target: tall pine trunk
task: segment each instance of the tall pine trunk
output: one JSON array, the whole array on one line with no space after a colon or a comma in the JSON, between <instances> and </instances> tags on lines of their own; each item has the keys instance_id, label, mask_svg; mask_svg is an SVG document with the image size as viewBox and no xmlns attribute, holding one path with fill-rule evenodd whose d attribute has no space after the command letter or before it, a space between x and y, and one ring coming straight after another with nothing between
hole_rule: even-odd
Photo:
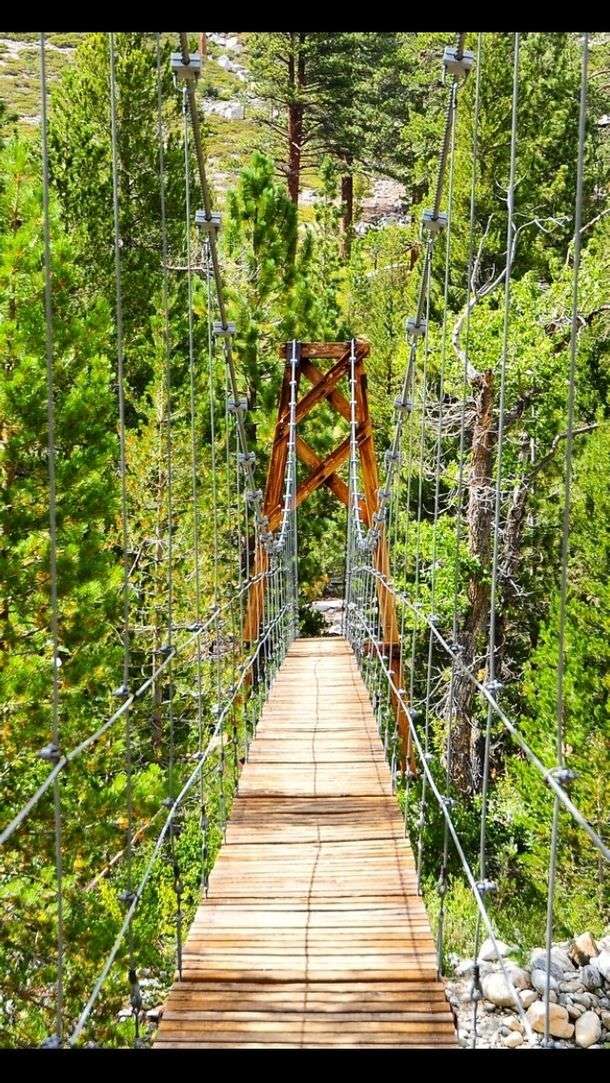
<instances>
[{"instance_id":1,"label":"tall pine trunk","mask_svg":"<svg viewBox=\"0 0 610 1083\"><path fill-rule=\"evenodd\" d=\"M354 195L353 175L351 171L344 174L341 179L342 226L342 254L344 259L349 259L353 233Z\"/></svg>"},{"instance_id":2,"label":"tall pine trunk","mask_svg":"<svg viewBox=\"0 0 610 1083\"><path fill-rule=\"evenodd\" d=\"M467 588L470 605L459 635L462 662L469 669L474 668L477 657L485 650L490 597L489 572L493 510L493 495L492 480L494 453L497 441L497 433L493 425L493 373L489 370L476 379L478 384L475 402L475 417L472 435L471 467L469 483L468 530L468 546L470 555L476 560L478 568L470 577ZM469 679L456 667L453 683L452 766L452 781L460 793L469 794L478 789L478 752L479 734L473 714L474 687Z\"/></svg>"},{"instance_id":3,"label":"tall pine trunk","mask_svg":"<svg viewBox=\"0 0 610 1083\"><path fill-rule=\"evenodd\" d=\"M291 50L289 58L289 79L292 92L292 100L289 105L288 116L288 190L292 202L297 206L299 197L304 128L303 124L304 110L302 95L305 84L305 60L300 47L303 43L305 34L291 33Z\"/></svg>"}]
</instances>

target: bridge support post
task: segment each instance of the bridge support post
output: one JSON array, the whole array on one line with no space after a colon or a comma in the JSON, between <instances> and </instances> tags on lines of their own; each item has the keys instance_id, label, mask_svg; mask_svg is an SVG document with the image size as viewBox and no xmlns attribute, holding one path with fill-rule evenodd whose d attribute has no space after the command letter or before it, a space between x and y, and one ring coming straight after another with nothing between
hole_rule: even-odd
<instances>
[{"instance_id":1,"label":"bridge support post","mask_svg":"<svg viewBox=\"0 0 610 1083\"><path fill-rule=\"evenodd\" d=\"M296 423L302 422L319 402L325 401L350 424L351 418L350 402L337 387L342 378L349 379L351 343L308 343L298 343L297 390L303 375L312 386L296 405ZM368 342L356 340L356 436L364 492L360 507L363 522L369 527L378 508L379 477L367 393L367 378L363 362L370 352ZM268 517L270 531L275 532L281 523L283 485L288 449L290 406L290 360L293 343L287 343L279 349L286 362L279 398L274 438L268 467L264 500L264 514ZM350 448L349 435L323 459L301 436L297 434L296 447L298 459L310 471L297 487L296 500L297 507L323 484L345 505L349 508L349 488L338 470L349 460ZM397 688L403 688L399 631L394 597L382 581L377 581L377 592L383 638L388 655L388 665ZM263 616L264 581L252 584L248 595L243 632L244 643L250 644L256 641ZM415 766L412 751L408 719L396 693L391 691L391 700L400 739L402 770L408 765L414 770ZM387 537L382 527L374 558L375 568L384 576L389 576L390 564ZM268 556L263 547L257 543L254 559L254 575L268 570ZM331 361L331 366L324 373L316 363L317 359Z\"/></svg>"}]
</instances>

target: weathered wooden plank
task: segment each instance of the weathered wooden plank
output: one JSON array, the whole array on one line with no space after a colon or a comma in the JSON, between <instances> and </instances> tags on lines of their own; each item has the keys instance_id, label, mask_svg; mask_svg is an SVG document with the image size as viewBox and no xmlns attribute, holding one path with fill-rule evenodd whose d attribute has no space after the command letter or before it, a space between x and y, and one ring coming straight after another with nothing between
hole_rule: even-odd
<instances>
[{"instance_id":1,"label":"weathered wooden plank","mask_svg":"<svg viewBox=\"0 0 610 1083\"><path fill-rule=\"evenodd\" d=\"M456 1045L453 1018L437 973L435 947L418 886L413 857L407 842L371 706L349 647L343 640L300 640L295 643L274 684L244 770L221 852L210 878L209 893L198 908L183 953L183 975L170 992L158 1032L155 1048L451 1048Z\"/></svg>"}]
</instances>

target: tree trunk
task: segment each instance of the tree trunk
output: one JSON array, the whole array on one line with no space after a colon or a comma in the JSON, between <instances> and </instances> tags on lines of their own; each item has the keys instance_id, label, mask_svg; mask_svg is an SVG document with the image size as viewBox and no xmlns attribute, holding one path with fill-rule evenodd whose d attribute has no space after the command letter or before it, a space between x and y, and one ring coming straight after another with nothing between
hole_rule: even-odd
<instances>
[{"instance_id":1,"label":"tree trunk","mask_svg":"<svg viewBox=\"0 0 610 1083\"><path fill-rule=\"evenodd\" d=\"M303 125L304 107L302 99L302 94L305 84L305 60L299 47L305 35L293 33L291 37L291 50L289 58L289 79L292 90L293 99L288 108L288 189L291 200L296 207L299 197L302 149L303 145Z\"/></svg>"},{"instance_id":2,"label":"tree trunk","mask_svg":"<svg viewBox=\"0 0 610 1083\"><path fill-rule=\"evenodd\" d=\"M493 373L490 369L477 378L469 487L468 528L468 546L470 555L477 560L478 568L470 577L467 590L470 606L459 635L462 659L465 666L471 669L475 666L477 655L484 651L484 635L488 621L490 593L488 579L491 545L491 530L493 514L492 473L497 434L493 426ZM479 735L473 713L474 686L456 666L453 684L452 767L452 780L457 789L465 795L476 791L479 782L476 752Z\"/></svg>"},{"instance_id":3,"label":"tree trunk","mask_svg":"<svg viewBox=\"0 0 610 1083\"><path fill-rule=\"evenodd\" d=\"M342 176L341 181L342 225L342 255L345 260L349 259L353 233L353 206L354 202L353 179L353 175L350 171Z\"/></svg>"}]
</instances>

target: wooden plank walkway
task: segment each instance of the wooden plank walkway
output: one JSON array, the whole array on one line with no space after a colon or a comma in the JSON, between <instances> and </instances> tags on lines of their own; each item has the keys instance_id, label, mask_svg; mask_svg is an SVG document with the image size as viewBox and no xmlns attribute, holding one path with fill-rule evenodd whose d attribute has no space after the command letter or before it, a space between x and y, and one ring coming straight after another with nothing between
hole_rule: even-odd
<instances>
[{"instance_id":1,"label":"wooden plank walkway","mask_svg":"<svg viewBox=\"0 0 610 1083\"><path fill-rule=\"evenodd\" d=\"M344 639L299 639L292 644L265 706L235 800L224 843L210 877L208 897L200 904L183 953L183 981L176 981L168 996L154 1047L158 1048L457 1047L453 1018L437 973L434 945L425 909L416 889L415 869L369 699L350 648Z\"/></svg>"}]
</instances>

